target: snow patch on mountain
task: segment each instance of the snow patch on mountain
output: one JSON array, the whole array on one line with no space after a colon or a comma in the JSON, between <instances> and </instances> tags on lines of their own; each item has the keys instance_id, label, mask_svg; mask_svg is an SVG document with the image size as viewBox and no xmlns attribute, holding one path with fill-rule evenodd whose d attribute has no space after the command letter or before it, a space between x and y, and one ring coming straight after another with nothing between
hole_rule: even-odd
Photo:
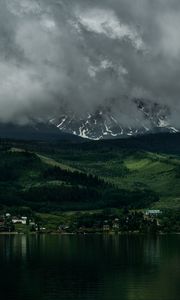
<instances>
[{"instance_id":1,"label":"snow patch on mountain","mask_svg":"<svg viewBox=\"0 0 180 300\"><path fill-rule=\"evenodd\" d=\"M170 113L168 107L164 106L154 103L137 99L135 99L134 102L141 113L144 120L144 124L141 119L138 127L124 126L122 122L114 115L110 107L104 107L99 109L94 113L87 112L83 115L79 116L73 112L68 111L61 115L58 120L54 119L52 121L62 132L69 133L85 138L95 140L114 138L131 136L148 133L149 132L162 132L166 131L175 133L180 131L178 129L172 126L169 122L169 115Z\"/></svg>"}]
</instances>

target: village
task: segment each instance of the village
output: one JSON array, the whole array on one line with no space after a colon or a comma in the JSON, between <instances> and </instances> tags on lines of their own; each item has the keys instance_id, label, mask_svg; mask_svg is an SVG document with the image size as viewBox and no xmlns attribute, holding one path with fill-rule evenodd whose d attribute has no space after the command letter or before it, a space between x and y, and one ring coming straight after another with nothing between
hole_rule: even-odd
<instances>
[{"instance_id":1,"label":"village","mask_svg":"<svg viewBox=\"0 0 180 300\"><path fill-rule=\"evenodd\" d=\"M81 216L77 221L70 225L65 224L61 224L58 229L59 232L64 233L71 232L83 234L88 233L137 233L142 232L146 233L151 232L157 232L161 230L161 226L159 220L159 216L163 213L159 210L148 210L141 212L133 211L126 214L118 218L113 216L114 215L109 215L109 217L105 218L101 215L96 217L88 215Z\"/></svg>"},{"instance_id":2,"label":"village","mask_svg":"<svg viewBox=\"0 0 180 300\"><path fill-rule=\"evenodd\" d=\"M42 230L46 229L45 228L41 228L38 223L34 223L36 222L32 219L30 219L26 216L13 216L9 213L8 212L0 216L0 233L4 233L9 232L20 233L25 231L23 229L27 228L27 225L30 232L34 232Z\"/></svg>"},{"instance_id":3,"label":"village","mask_svg":"<svg viewBox=\"0 0 180 300\"><path fill-rule=\"evenodd\" d=\"M129 212L120 217L109 214L109 216L101 214L97 215L89 214L76 214L76 218L70 222L69 221L52 226L52 224L47 223L41 219L41 220L34 217L22 216L17 216L11 215L8 211L0 216L0 233L14 233L18 234L37 233L50 233L69 234L102 233L120 233L127 232L136 233L140 232L144 233L153 232L157 232L161 231L161 225L159 221L159 217L163 214L160 210L146 210L142 212L135 211Z\"/></svg>"}]
</instances>

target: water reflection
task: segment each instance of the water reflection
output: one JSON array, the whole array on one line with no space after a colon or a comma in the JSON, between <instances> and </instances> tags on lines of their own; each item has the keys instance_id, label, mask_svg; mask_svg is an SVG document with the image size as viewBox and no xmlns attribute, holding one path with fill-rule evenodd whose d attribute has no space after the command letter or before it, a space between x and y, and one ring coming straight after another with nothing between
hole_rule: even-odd
<instances>
[{"instance_id":1,"label":"water reflection","mask_svg":"<svg viewBox=\"0 0 180 300\"><path fill-rule=\"evenodd\" d=\"M41 299L53 300L64 299L113 300L117 299L126 300L154 300L158 299L167 300L178 300L180 292L179 280L180 278L180 236L158 236L154 237L136 236L120 236L116 235L108 236L52 236L40 235L28 236L24 235L12 236L0 236L0 264L1 272L0 291L5 293L7 299L34 299L32 300Z\"/></svg>"}]
</instances>

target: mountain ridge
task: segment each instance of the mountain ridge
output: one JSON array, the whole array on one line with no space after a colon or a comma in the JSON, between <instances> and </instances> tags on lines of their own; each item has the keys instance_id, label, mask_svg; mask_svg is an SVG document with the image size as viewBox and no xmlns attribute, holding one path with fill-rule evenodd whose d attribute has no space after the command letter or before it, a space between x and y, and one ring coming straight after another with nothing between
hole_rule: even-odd
<instances>
[{"instance_id":1,"label":"mountain ridge","mask_svg":"<svg viewBox=\"0 0 180 300\"><path fill-rule=\"evenodd\" d=\"M61 132L69 133L78 136L85 138L94 140L107 139L119 138L131 136L142 135L147 133L170 132L174 133L180 131L171 125L169 121L170 112L168 107L164 105L157 104L156 102L146 101L139 99L133 99L133 105L136 105L138 111L142 117L140 120L136 120L136 125L132 126L124 125L120 118L117 117L112 108L110 103L103 107L99 107L94 113L86 112L80 116L74 112L70 110L66 110L58 119L54 118L50 122L58 127Z\"/></svg>"}]
</instances>

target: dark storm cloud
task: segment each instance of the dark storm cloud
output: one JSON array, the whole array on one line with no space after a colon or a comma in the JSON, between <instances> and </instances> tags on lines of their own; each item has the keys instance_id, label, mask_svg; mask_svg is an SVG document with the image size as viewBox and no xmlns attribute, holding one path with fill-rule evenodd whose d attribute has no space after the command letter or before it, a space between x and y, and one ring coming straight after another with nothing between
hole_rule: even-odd
<instances>
[{"instance_id":1,"label":"dark storm cloud","mask_svg":"<svg viewBox=\"0 0 180 300\"><path fill-rule=\"evenodd\" d=\"M171 120L176 126L180 126L179 115L180 105L179 101L180 87L179 81L180 75L180 36L179 32L180 24L180 2L176 0L98 0L4 0L0 0L0 121L6 121L13 120L21 122L26 122L33 117L45 119L60 115L61 107L65 105L77 112L89 111L94 109L110 100L114 99L112 108L123 122L132 125L142 117L130 100L135 97L145 98L164 104L169 104L171 111Z\"/></svg>"}]
</instances>

